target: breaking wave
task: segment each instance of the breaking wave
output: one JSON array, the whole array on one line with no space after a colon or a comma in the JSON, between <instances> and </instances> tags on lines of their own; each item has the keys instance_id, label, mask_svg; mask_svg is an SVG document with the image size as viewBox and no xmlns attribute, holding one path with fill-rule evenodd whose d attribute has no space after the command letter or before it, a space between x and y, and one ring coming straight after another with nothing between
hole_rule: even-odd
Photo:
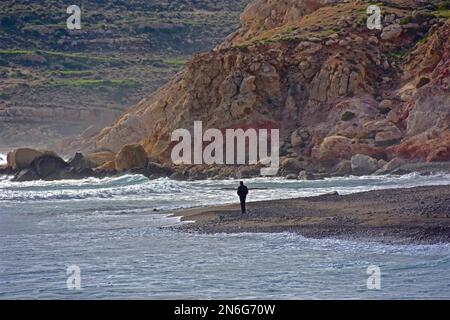
<instances>
[{"instance_id":1,"label":"breaking wave","mask_svg":"<svg viewBox=\"0 0 450 320\"><path fill-rule=\"evenodd\" d=\"M125 176L103 179L91 178L80 180L43 181L23 182L19 183L11 182L11 177L0 177L0 200L11 202L45 201L94 200L123 201L153 201L156 207L163 209L181 208L206 205L225 204L235 201L236 180L175 181L165 178L150 180L140 175L123 175ZM432 185L448 185L450 180L450 175L445 173L426 176L413 173L402 176L374 176L352 177L329 178L322 180L307 181L287 180L280 178L257 178L247 179L246 182L252 190L251 199L252 201L313 196L336 191L340 194L347 194L372 190L398 188L405 188Z\"/></svg>"}]
</instances>

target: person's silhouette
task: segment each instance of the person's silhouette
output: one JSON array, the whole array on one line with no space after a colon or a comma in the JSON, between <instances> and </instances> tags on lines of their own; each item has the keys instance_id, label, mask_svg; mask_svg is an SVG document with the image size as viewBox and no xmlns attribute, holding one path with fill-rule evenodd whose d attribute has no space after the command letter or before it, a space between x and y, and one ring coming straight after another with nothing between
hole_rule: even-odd
<instances>
[{"instance_id":1,"label":"person's silhouette","mask_svg":"<svg viewBox=\"0 0 450 320\"><path fill-rule=\"evenodd\" d=\"M244 185L245 184L241 181L237 191L237 193L240 199L241 209L242 214L246 213L246 197L248 193L248 188Z\"/></svg>"}]
</instances>

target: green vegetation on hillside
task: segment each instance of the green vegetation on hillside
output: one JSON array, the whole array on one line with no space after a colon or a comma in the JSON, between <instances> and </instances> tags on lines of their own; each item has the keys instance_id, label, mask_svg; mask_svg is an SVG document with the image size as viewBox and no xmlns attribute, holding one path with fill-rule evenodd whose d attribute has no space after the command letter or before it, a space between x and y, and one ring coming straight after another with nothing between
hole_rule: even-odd
<instances>
[{"instance_id":1,"label":"green vegetation on hillside","mask_svg":"<svg viewBox=\"0 0 450 320\"><path fill-rule=\"evenodd\" d=\"M109 114L112 109L118 115L129 106L156 90L180 70L193 54L210 50L239 26L239 15L250 0L139 0L81 1L81 30L68 31L66 27L66 8L74 3L69 0L2 0L0 4L0 75L1 81L0 110L16 106L35 108L49 108L88 109ZM38 126L18 122L12 116L7 125L0 126L0 134L4 143L18 144L21 137L26 137L27 129L38 140L40 128L46 127L42 123ZM61 118L61 122L68 121L69 125L59 124L57 137L82 131L90 125L110 125L96 120L76 124L74 120ZM22 135L16 134L19 127ZM47 124L52 127L57 124L53 123Z\"/></svg>"}]
</instances>

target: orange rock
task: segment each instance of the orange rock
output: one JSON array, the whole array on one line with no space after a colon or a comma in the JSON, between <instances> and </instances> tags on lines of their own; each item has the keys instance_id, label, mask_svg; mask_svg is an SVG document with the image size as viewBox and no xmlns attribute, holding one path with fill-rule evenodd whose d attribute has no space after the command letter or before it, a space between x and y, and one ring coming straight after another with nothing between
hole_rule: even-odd
<instances>
[{"instance_id":1,"label":"orange rock","mask_svg":"<svg viewBox=\"0 0 450 320\"><path fill-rule=\"evenodd\" d=\"M112 172L116 170L115 161L109 161L105 163L101 166L97 168L105 171Z\"/></svg>"},{"instance_id":2,"label":"orange rock","mask_svg":"<svg viewBox=\"0 0 450 320\"><path fill-rule=\"evenodd\" d=\"M112 161L115 159L115 155L113 152L103 151L101 152L97 152L89 154L86 157L88 160L94 163L96 167L99 167L103 165L108 162Z\"/></svg>"},{"instance_id":3,"label":"orange rock","mask_svg":"<svg viewBox=\"0 0 450 320\"><path fill-rule=\"evenodd\" d=\"M38 158L44 155L49 155L56 156L55 152L47 151L37 150L29 148L19 148L12 151L7 154L7 160L8 166L14 169L21 169L28 168L33 161Z\"/></svg>"},{"instance_id":4,"label":"orange rock","mask_svg":"<svg viewBox=\"0 0 450 320\"><path fill-rule=\"evenodd\" d=\"M430 130L419 135L413 136L394 148L393 149L393 154L398 155L410 160L413 159L424 160L428 162L441 161L450 161L450 130L442 131Z\"/></svg>"},{"instance_id":5,"label":"orange rock","mask_svg":"<svg viewBox=\"0 0 450 320\"><path fill-rule=\"evenodd\" d=\"M351 148L352 140L342 136L331 136L325 138L319 147L314 147L312 156L314 160L320 162L325 165L333 165L337 164L341 160L345 159L347 160L351 158L352 154L352 146Z\"/></svg>"}]
</instances>

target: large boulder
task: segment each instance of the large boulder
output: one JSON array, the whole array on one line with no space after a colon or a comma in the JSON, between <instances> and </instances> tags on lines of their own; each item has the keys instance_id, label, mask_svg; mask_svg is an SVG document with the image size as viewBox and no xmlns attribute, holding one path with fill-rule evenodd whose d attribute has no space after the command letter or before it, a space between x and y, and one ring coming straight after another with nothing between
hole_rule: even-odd
<instances>
[{"instance_id":1,"label":"large boulder","mask_svg":"<svg viewBox=\"0 0 450 320\"><path fill-rule=\"evenodd\" d=\"M313 174L306 171L307 170L302 170L299 174L297 178L299 180L314 180L315 178Z\"/></svg>"},{"instance_id":2,"label":"large boulder","mask_svg":"<svg viewBox=\"0 0 450 320\"><path fill-rule=\"evenodd\" d=\"M42 151L29 148L19 148L12 151L7 154L7 162L8 166L15 170L19 170L29 168L32 162L36 159L44 155L50 155L57 156L53 152L47 151Z\"/></svg>"},{"instance_id":3,"label":"large boulder","mask_svg":"<svg viewBox=\"0 0 450 320\"><path fill-rule=\"evenodd\" d=\"M288 180L296 180L298 179L298 175L294 174L288 174L284 177Z\"/></svg>"},{"instance_id":4,"label":"large boulder","mask_svg":"<svg viewBox=\"0 0 450 320\"><path fill-rule=\"evenodd\" d=\"M41 178L45 180L56 180L61 178L61 172L69 168L70 168L69 164L65 162L62 158L54 155L44 155L37 158L31 163L30 168Z\"/></svg>"},{"instance_id":5,"label":"large boulder","mask_svg":"<svg viewBox=\"0 0 450 320\"><path fill-rule=\"evenodd\" d=\"M352 154L352 140L348 138L341 136L329 136L324 139L320 146L313 149L313 156L314 160L319 162L323 164L332 166L340 162L341 160L350 159Z\"/></svg>"},{"instance_id":6,"label":"large boulder","mask_svg":"<svg viewBox=\"0 0 450 320\"><path fill-rule=\"evenodd\" d=\"M373 173L378 170L378 162L377 160L366 155L359 154L352 156L351 161L352 173L355 175L368 175Z\"/></svg>"},{"instance_id":7,"label":"large boulder","mask_svg":"<svg viewBox=\"0 0 450 320\"><path fill-rule=\"evenodd\" d=\"M281 166L281 174L284 176L291 174L293 174L298 175L300 171L304 169L305 167L304 163L295 158L287 158L282 161Z\"/></svg>"},{"instance_id":8,"label":"large boulder","mask_svg":"<svg viewBox=\"0 0 450 320\"><path fill-rule=\"evenodd\" d=\"M368 138L374 138L376 145L383 146L388 146L397 143L401 139L403 135L401 131L391 122L385 119L379 120L370 121L364 124L363 131L364 135Z\"/></svg>"},{"instance_id":9,"label":"large boulder","mask_svg":"<svg viewBox=\"0 0 450 320\"><path fill-rule=\"evenodd\" d=\"M385 164L377 171L376 172L377 175L381 175L390 173L394 170L402 166L406 162L402 158L396 157L395 158Z\"/></svg>"},{"instance_id":10,"label":"large boulder","mask_svg":"<svg viewBox=\"0 0 450 320\"><path fill-rule=\"evenodd\" d=\"M333 174L337 176L344 176L352 174L352 165L350 160L343 160L337 164L334 170L334 172Z\"/></svg>"},{"instance_id":11,"label":"large boulder","mask_svg":"<svg viewBox=\"0 0 450 320\"><path fill-rule=\"evenodd\" d=\"M125 145L119 152L116 156L115 161L115 166L116 170L120 171L124 171L132 169L141 168L145 168L148 163L148 157L142 145L138 144L132 144L128 145Z\"/></svg>"},{"instance_id":12,"label":"large boulder","mask_svg":"<svg viewBox=\"0 0 450 320\"><path fill-rule=\"evenodd\" d=\"M31 162L27 168L22 169L17 172L13 180L18 182L40 180L48 180L46 181L65 179L82 179L88 177L93 176L93 171L89 168L77 168L71 166L60 157L53 153L44 153L37 157Z\"/></svg>"},{"instance_id":13,"label":"large boulder","mask_svg":"<svg viewBox=\"0 0 450 320\"><path fill-rule=\"evenodd\" d=\"M376 134L375 139L376 144L380 146L389 146L398 143L402 137L402 133L401 132L398 128L394 127L391 127L394 129L385 131L379 132Z\"/></svg>"}]
</instances>

